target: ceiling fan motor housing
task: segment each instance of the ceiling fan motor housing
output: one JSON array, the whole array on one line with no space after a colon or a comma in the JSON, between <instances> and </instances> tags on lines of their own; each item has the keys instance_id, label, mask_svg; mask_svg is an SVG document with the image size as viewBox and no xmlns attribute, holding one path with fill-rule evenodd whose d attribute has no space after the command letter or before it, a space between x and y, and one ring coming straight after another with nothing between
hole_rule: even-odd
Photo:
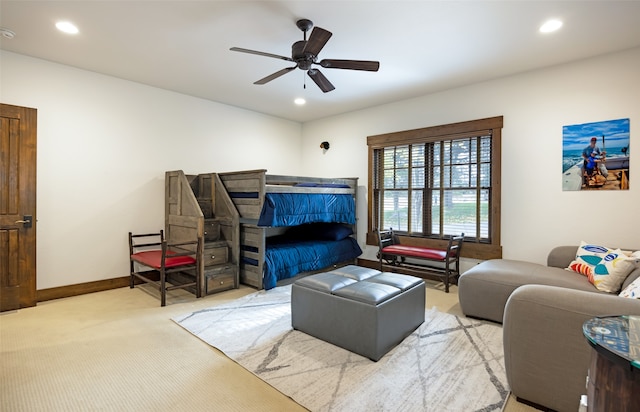
<instances>
[{"instance_id":1,"label":"ceiling fan motor housing","mask_svg":"<svg viewBox=\"0 0 640 412\"><path fill-rule=\"evenodd\" d=\"M292 57L293 61L297 63L297 68L304 70L309 70L312 64L316 61L316 57L310 53L304 51L307 41L296 41L292 46Z\"/></svg>"}]
</instances>

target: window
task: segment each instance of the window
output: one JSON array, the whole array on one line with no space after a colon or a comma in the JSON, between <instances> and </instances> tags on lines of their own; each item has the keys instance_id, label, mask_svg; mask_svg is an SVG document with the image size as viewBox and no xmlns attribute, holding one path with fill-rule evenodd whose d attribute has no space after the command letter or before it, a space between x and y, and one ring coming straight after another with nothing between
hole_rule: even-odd
<instances>
[{"instance_id":1,"label":"window","mask_svg":"<svg viewBox=\"0 0 640 412\"><path fill-rule=\"evenodd\" d=\"M369 193L369 240L376 240L374 229L392 227L397 233L404 236L403 241L408 244L427 245L440 245L452 235L464 233L466 237L462 255L479 258L501 257L499 224L500 220L500 146L502 117L427 128L368 137L370 166Z\"/></svg>"}]
</instances>

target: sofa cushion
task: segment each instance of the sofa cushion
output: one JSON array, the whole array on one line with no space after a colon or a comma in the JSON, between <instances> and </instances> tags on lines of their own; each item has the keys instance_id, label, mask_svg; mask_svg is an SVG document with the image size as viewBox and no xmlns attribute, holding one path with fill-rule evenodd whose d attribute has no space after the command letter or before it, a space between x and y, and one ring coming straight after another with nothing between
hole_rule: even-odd
<instances>
[{"instance_id":1,"label":"sofa cushion","mask_svg":"<svg viewBox=\"0 0 640 412\"><path fill-rule=\"evenodd\" d=\"M629 274L636 266L638 259L634 257L629 257L619 249L613 249L603 246L591 244L582 241L580 246L577 250L575 260L570 263L567 269L581 274L587 276L590 282L603 292L616 293L620 290L622 284Z\"/></svg>"},{"instance_id":2,"label":"sofa cushion","mask_svg":"<svg viewBox=\"0 0 640 412\"><path fill-rule=\"evenodd\" d=\"M640 278L640 265L638 265L627 277L623 283L622 286L622 290L626 289L632 282L639 278Z\"/></svg>"},{"instance_id":3,"label":"sofa cushion","mask_svg":"<svg viewBox=\"0 0 640 412\"><path fill-rule=\"evenodd\" d=\"M465 315L490 320L497 322L502 322L506 301L516 288L528 284L538 284L562 287L596 293L600 293L583 275L560 268L550 267L535 263L515 260L501 259L494 259L485 261L473 267L462 274L458 282L458 291L461 308Z\"/></svg>"},{"instance_id":4,"label":"sofa cushion","mask_svg":"<svg viewBox=\"0 0 640 412\"><path fill-rule=\"evenodd\" d=\"M586 393L585 381L591 358L592 349L582 332L582 324L592 317L616 314L640 315L640 302L605 293L586 293L572 290L536 285L528 285L517 289L509 299L505 313L503 328L503 337L505 369L509 385L513 395L557 411L577 411L581 394Z\"/></svg>"},{"instance_id":5,"label":"sofa cushion","mask_svg":"<svg viewBox=\"0 0 640 412\"><path fill-rule=\"evenodd\" d=\"M622 291L619 295L619 296L627 298L640 299L640 278L637 278L632 282L624 289Z\"/></svg>"},{"instance_id":6,"label":"sofa cushion","mask_svg":"<svg viewBox=\"0 0 640 412\"><path fill-rule=\"evenodd\" d=\"M538 284L563 287L593 292L599 291L581 275L559 268L545 266L537 263L505 259L492 259L475 266L462 275L481 275L485 281L505 284L516 287L528 284Z\"/></svg>"}]
</instances>

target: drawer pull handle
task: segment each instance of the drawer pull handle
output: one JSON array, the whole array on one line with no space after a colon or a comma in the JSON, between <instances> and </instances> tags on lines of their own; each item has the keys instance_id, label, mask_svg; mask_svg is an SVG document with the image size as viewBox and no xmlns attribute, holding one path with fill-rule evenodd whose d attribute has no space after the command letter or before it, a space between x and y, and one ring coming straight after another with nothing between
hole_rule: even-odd
<instances>
[{"instance_id":1,"label":"drawer pull handle","mask_svg":"<svg viewBox=\"0 0 640 412\"><path fill-rule=\"evenodd\" d=\"M215 255L213 255L212 254L211 259L215 259Z\"/></svg>"}]
</instances>

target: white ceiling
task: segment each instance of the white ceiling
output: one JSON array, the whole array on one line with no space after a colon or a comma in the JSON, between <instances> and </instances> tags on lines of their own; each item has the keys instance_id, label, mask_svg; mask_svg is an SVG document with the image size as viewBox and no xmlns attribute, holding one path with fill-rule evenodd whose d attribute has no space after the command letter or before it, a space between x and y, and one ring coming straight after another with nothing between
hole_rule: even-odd
<instances>
[{"instance_id":1,"label":"white ceiling","mask_svg":"<svg viewBox=\"0 0 640 412\"><path fill-rule=\"evenodd\" d=\"M311 120L593 56L640 46L640 1L257 1L10 1L0 0L0 26L16 33L13 39L0 38L0 49L23 54L300 122ZM292 44L304 36L294 23L302 17L333 33L318 58L369 60L380 60L380 71L372 72L332 69L320 69L337 89L324 94L302 70L295 70L265 85L252 85L254 81L293 64L279 59L228 51L233 46L289 56ZM565 24L559 32L543 35L537 29L548 18L561 18ZM68 20L79 26L80 34L72 36L57 31L53 25L60 20ZM305 97L307 104L301 107L292 104L295 97Z\"/></svg>"}]
</instances>

